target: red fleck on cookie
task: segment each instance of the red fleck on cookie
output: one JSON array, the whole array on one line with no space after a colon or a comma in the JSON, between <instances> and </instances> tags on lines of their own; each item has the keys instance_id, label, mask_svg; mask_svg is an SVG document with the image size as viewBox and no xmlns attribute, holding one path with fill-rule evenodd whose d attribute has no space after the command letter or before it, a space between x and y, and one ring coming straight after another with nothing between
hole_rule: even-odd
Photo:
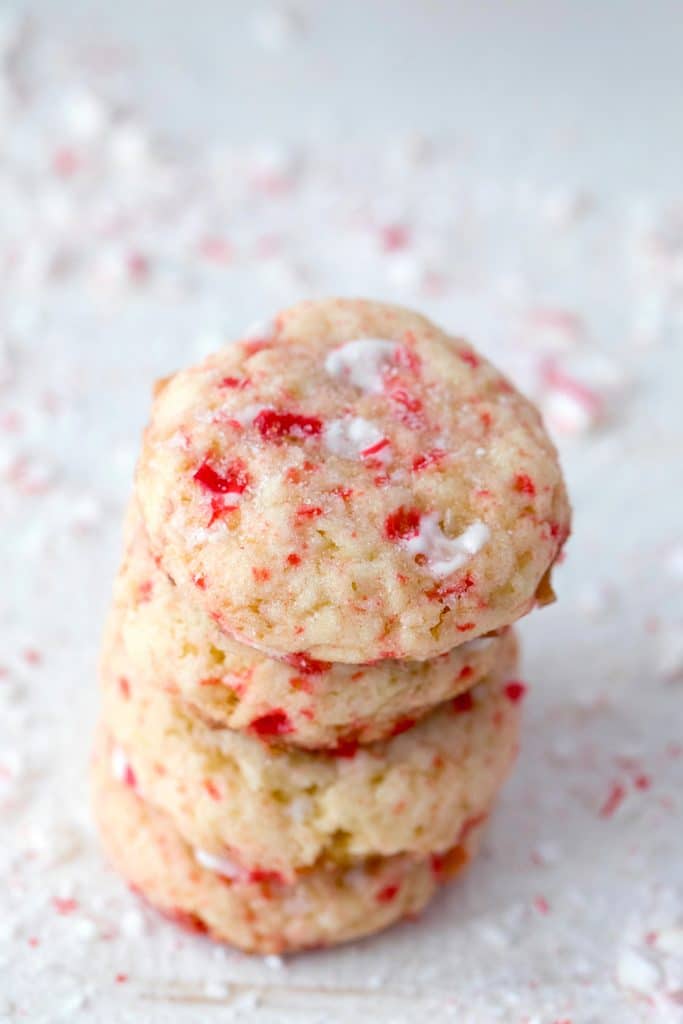
<instances>
[{"instance_id":1,"label":"red fleck on cookie","mask_svg":"<svg viewBox=\"0 0 683 1024\"><path fill-rule=\"evenodd\" d=\"M420 661L515 621L532 607L538 587L559 553L569 530L569 508L556 454L534 407L466 343L407 310L355 299L304 303L282 313L258 341L236 341L195 368L176 374L156 395L137 473L137 491L152 552L181 591L213 615L220 628L243 642L283 656L305 650L316 660L364 664L387 656ZM464 575L472 585L458 589Z\"/></svg>"}]
</instances>

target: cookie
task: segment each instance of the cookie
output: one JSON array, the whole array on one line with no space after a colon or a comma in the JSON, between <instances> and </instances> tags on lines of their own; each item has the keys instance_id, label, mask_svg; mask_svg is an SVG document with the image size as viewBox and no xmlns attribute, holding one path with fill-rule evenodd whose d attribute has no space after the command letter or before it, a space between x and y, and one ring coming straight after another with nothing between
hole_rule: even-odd
<instances>
[{"instance_id":1,"label":"cookie","mask_svg":"<svg viewBox=\"0 0 683 1024\"><path fill-rule=\"evenodd\" d=\"M515 639L506 635L499 665L486 681L437 709L403 734L363 747L315 753L262 741L249 734L208 726L162 690L136 686L134 675L103 676L103 714L117 746L115 770L119 778L130 783L145 800L167 814L185 840L215 856L228 856L246 868L291 881L298 870L326 863L348 865L368 857L407 853L419 857L453 847L467 821L485 812L502 784L516 752L519 720L518 684L510 685L515 665Z\"/></svg>"},{"instance_id":2,"label":"cookie","mask_svg":"<svg viewBox=\"0 0 683 1024\"><path fill-rule=\"evenodd\" d=\"M120 678L130 674L138 687L161 688L174 695L209 725L246 730L266 740L285 740L298 747L346 749L405 731L436 705L477 684L494 667L503 646L502 637L478 638L430 661L399 662L390 660L364 666L325 663L300 655L277 661L227 637L206 613L182 593L157 566L150 553L135 505L128 514L124 560L115 585L113 608L106 631L103 660L109 675Z\"/></svg>"},{"instance_id":3,"label":"cookie","mask_svg":"<svg viewBox=\"0 0 683 1024\"><path fill-rule=\"evenodd\" d=\"M146 804L132 788L114 778L110 771L111 752L104 732L99 738L94 767L94 807L104 846L111 861L136 891L168 917L192 931L225 941L248 952L279 953L335 944L375 932L422 909L441 883L460 871L476 853L484 825L483 819L469 822L457 844L444 856L414 859L406 855L369 859L348 867L317 867L299 874L290 884L244 871L227 858L217 858L189 845L178 833L168 817Z\"/></svg>"},{"instance_id":4,"label":"cookie","mask_svg":"<svg viewBox=\"0 0 683 1024\"><path fill-rule=\"evenodd\" d=\"M305 652L314 659L349 663L431 658L518 619L548 594L547 574L568 535L570 512L556 453L536 410L500 373L468 345L407 310L366 301L332 300L304 303L280 314L271 326L216 353L199 366L179 373L159 387L137 470L137 490L152 549L176 584L200 602L224 631L249 644L284 656Z\"/></svg>"}]
</instances>

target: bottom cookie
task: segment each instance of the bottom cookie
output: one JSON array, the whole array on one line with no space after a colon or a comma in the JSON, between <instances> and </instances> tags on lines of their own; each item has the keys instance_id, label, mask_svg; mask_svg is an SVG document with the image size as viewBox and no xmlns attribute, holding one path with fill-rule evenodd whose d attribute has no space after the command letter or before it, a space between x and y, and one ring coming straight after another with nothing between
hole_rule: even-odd
<instances>
[{"instance_id":1,"label":"bottom cookie","mask_svg":"<svg viewBox=\"0 0 683 1024\"><path fill-rule=\"evenodd\" d=\"M184 841L164 815L149 806L129 787L111 776L106 737L100 737L94 763L94 803L104 847L114 866L140 895L165 915L185 927L253 953L281 953L340 943L376 932L423 909L439 885L459 872L477 852L485 820L483 815L467 823L457 845L446 854L417 860L407 855L372 858L346 868L318 865L299 874L293 883L286 884L264 877L234 875L231 865L196 851Z\"/></svg>"}]
</instances>

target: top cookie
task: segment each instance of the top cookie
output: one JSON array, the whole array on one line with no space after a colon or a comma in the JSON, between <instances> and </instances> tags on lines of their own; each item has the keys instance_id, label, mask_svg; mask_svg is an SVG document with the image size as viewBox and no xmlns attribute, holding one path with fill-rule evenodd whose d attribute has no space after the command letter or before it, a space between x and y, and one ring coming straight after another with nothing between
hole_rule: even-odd
<instances>
[{"instance_id":1,"label":"top cookie","mask_svg":"<svg viewBox=\"0 0 683 1024\"><path fill-rule=\"evenodd\" d=\"M324 660L357 663L386 658L425 659L514 621L533 607L537 591L569 532L570 511L555 449L544 431L538 412L498 371L460 339L450 337L421 316L396 307L360 300L306 302L280 314L272 325L215 353L199 366L177 374L158 389L138 468L137 491L152 549L171 578L203 604L223 630L276 656L302 652Z\"/></svg>"}]
</instances>

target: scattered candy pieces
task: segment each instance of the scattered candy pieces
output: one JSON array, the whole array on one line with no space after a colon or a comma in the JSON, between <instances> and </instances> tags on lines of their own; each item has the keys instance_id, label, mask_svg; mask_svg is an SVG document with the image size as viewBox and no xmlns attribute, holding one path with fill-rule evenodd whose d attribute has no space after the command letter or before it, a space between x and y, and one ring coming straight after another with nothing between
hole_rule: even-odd
<instances>
[{"instance_id":1,"label":"scattered candy pieces","mask_svg":"<svg viewBox=\"0 0 683 1024\"><path fill-rule=\"evenodd\" d=\"M394 1015L409 1019L411 999L427 992L419 1018L547 1022L677 1020L681 1012L683 947L677 814L683 759L677 721L682 658L677 606L683 573L674 487L679 474L678 411L682 226L680 209L652 194L639 199L565 179L535 184L479 167L475 137L451 151L442 140L395 133L374 148L353 141L295 147L274 140L251 150L216 139L214 146L169 146L136 107L136 55L92 36L64 45L57 34L66 26L0 12L0 123L2 134L0 257L4 284L0 333L0 511L3 529L0 773L2 916L0 923L0 1016L75 1021L104 1013L100 987L125 1000L137 979L159 985L160 1002L130 1011L159 1022L175 1011L204 1020L208 1007L164 1002L167 993L217 1001L226 1021L254 1013L279 966L222 952L213 960L203 939L177 935L131 897L101 862L86 815L84 726L92 712L93 641L118 545L118 521L134 462L137 426L151 380L223 344L250 315L314 293L389 294L470 335L538 400L563 452L577 506L577 540L554 582L563 600L526 640L526 667L535 690L519 772L481 866L427 917L375 945L304 959L291 967L302 987L315 989L316 1020L346 1011L346 978L369 1000L400 992ZM255 74L285 74L290 53L309 61L308 5L265 4L243 14ZM642 771L616 770L612 754L637 742ZM424 453L411 472L438 473L441 454ZM541 883L553 913L543 916L530 902ZM272 340L275 325L264 323L250 332L255 345ZM358 746L349 738L335 754L352 767ZM622 949L613 944L631 916L633 926ZM645 616L661 621L656 633L638 629ZM31 663L22 652L35 645L43 663ZM588 841L589 823L610 838ZM287 571L296 579L298 555L291 551ZM577 709L575 685L591 698ZM275 1013L290 1009L283 989ZM608 691L609 707L591 699Z\"/></svg>"},{"instance_id":2,"label":"scattered candy pieces","mask_svg":"<svg viewBox=\"0 0 683 1024\"><path fill-rule=\"evenodd\" d=\"M617 966L617 980L620 985L639 994L649 995L655 991L660 981L660 972L655 964L635 950L627 948L620 954Z\"/></svg>"}]
</instances>

